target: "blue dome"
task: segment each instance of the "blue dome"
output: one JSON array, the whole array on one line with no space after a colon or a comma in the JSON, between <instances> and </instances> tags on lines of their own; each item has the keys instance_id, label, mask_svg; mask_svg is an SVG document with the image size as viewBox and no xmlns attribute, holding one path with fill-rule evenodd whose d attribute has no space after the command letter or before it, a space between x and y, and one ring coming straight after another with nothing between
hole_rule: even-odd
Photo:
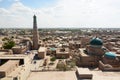
<instances>
[{"instance_id":1,"label":"blue dome","mask_svg":"<svg viewBox=\"0 0 120 80\"><path fill-rule=\"evenodd\" d=\"M112 59L116 58L116 54L112 52L106 52L104 56L108 58L112 58Z\"/></svg>"},{"instance_id":2,"label":"blue dome","mask_svg":"<svg viewBox=\"0 0 120 80\"><path fill-rule=\"evenodd\" d=\"M57 49L54 48L50 48L51 51L55 51Z\"/></svg>"},{"instance_id":3,"label":"blue dome","mask_svg":"<svg viewBox=\"0 0 120 80\"><path fill-rule=\"evenodd\" d=\"M103 41L101 39L97 38L93 38L90 42L90 45L102 46L103 45Z\"/></svg>"}]
</instances>

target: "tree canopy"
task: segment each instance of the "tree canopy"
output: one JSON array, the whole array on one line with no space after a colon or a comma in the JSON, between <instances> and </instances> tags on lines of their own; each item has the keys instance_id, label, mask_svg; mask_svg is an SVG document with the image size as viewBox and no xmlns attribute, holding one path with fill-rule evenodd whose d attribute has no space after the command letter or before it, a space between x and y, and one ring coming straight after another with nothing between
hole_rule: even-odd
<instances>
[{"instance_id":1,"label":"tree canopy","mask_svg":"<svg viewBox=\"0 0 120 80\"><path fill-rule=\"evenodd\" d=\"M4 49L11 49L14 45L15 47L15 42L12 40L6 40L8 41L4 43L3 46Z\"/></svg>"}]
</instances>

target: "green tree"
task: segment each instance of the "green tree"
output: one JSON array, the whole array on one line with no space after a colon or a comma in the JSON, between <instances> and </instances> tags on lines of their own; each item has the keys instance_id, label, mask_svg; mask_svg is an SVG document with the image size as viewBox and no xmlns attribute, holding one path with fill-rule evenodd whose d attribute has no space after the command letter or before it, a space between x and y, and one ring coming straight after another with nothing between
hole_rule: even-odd
<instances>
[{"instance_id":1,"label":"green tree","mask_svg":"<svg viewBox=\"0 0 120 80\"><path fill-rule=\"evenodd\" d=\"M5 37L1 40L4 41L9 40L9 38Z\"/></svg>"},{"instance_id":2,"label":"green tree","mask_svg":"<svg viewBox=\"0 0 120 80\"><path fill-rule=\"evenodd\" d=\"M15 42L11 40L6 40L8 41L4 43L3 46L4 49L11 49L14 45L15 47Z\"/></svg>"},{"instance_id":3,"label":"green tree","mask_svg":"<svg viewBox=\"0 0 120 80\"><path fill-rule=\"evenodd\" d=\"M50 59L53 63L56 59L56 57L53 57Z\"/></svg>"},{"instance_id":4,"label":"green tree","mask_svg":"<svg viewBox=\"0 0 120 80\"><path fill-rule=\"evenodd\" d=\"M61 71L66 71L67 70L67 66L65 62L62 60L63 61L59 61L57 64L56 68Z\"/></svg>"}]
</instances>

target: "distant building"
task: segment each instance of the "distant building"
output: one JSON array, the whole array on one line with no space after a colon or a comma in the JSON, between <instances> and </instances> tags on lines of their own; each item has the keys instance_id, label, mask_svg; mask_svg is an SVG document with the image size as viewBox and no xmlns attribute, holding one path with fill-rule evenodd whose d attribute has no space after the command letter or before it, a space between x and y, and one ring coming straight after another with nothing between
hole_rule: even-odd
<instances>
[{"instance_id":1,"label":"distant building","mask_svg":"<svg viewBox=\"0 0 120 80\"><path fill-rule=\"evenodd\" d=\"M81 48L81 42L79 41L69 41L69 48L72 49L77 49Z\"/></svg>"}]
</instances>

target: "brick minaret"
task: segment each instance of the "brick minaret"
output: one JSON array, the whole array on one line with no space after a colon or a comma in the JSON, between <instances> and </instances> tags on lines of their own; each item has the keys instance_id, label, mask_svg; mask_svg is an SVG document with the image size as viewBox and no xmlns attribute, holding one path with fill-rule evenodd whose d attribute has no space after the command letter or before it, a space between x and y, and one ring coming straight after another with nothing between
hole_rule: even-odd
<instances>
[{"instance_id":1,"label":"brick minaret","mask_svg":"<svg viewBox=\"0 0 120 80\"><path fill-rule=\"evenodd\" d=\"M36 50L38 49L38 44L39 38L38 34L37 23L36 16L34 14L33 19L33 49Z\"/></svg>"}]
</instances>

